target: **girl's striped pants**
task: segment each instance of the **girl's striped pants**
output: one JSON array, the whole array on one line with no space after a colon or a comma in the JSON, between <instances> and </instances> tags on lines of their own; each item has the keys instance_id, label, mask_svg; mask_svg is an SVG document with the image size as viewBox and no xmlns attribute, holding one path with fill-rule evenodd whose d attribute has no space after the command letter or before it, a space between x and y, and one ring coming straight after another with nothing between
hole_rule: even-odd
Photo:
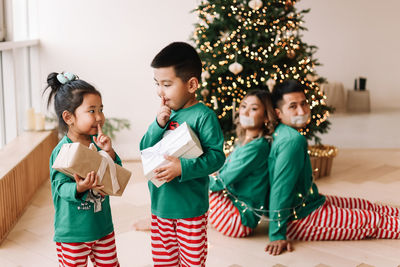
<instances>
[{"instance_id":1,"label":"girl's striped pants","mask_svg":"<svg viewBox=\"0 0 400 267\"><path fill-rule=\"evenodd\" d=\"M210 206L209 217L209 221L212 226L218 231L227 236L234 237L244 237L249 235L253 232L252 228L245 226L241 223L241 219L239 210L234 206L232 202L228 197L224 195L222 191L216 192L211 192L209 198Z\"/></svg>"},{"instance_id":2,"label":"girl's striped pants","mask_svg":"<svg viewBox=\"0 0 400 267\"><path fill-rule=\"evenodd\" d=\"M320 207L304 218L294 221L288 223L287 230L287 238L294 240L302 240L306 241L315 240L358 240L366 238L381 238L396 239L400 238L400 209L388 206L374 204L366 200L358 198L349 198L333 196L326 196L326 202Z\"/></svg>"},{"instance_id":3,"label":"girl's striped pants","mask_svg":"<svg viewBox=\"0 0 400 267\"><path fill-rule=\"evenodd\" d=\"M88 262L88 255L92 262L94 267L115 267L119 266L116 249L114 231L106 236L98 240L90 242L68 243L56 242L59 266L66 267L83 267L87 266Z\"/></svg>"},{"instance_id":4,"label":"girl's striped pants","mask_svg":"<svg viewBox=\"0 0 400 267\"><path fill-rule=\"evenodd\" d=\"M152 214L151 227L151 237L152 251L154 266L205 266L207 254L207 213L198 217L182 219L164 219Z\"/></svg>"}]
</instances>

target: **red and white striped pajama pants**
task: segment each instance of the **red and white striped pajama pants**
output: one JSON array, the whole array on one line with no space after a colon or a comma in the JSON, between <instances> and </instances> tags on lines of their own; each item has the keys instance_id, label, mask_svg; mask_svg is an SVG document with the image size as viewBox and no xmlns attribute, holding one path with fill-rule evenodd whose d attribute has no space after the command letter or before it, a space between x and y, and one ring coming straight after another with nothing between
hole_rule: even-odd
<instances>
[{"instance_id":1,"label":"red and white striped pajama pants","mask_svg":"<svg viewBox=\"0 0 400 267\"><path fill-rule=\"evenodd\" d=\"M326 196L326 201L324 205L314 211L306 217L295 221L289 222L287 228L287 238L294 240L314 241L321 240L358 240L366 238L381 238L396 239L400 238L400 209L388 206L374 204L366 200L358 198L349 198L333 196Z\"/></svg>"},{"instance_id":2,"label":"red and white striped pajama pants","mask_svg":"<svg viewBox=\"0 0 400 267\"><path fill-rule=\"evenodd\" d=\"M241 219L239 210L234 206L232 202L228 197L224 195L222 191L216 192L211 192L209 196L210 207L209 216L209 221L214 228L218 231L227 236L232 237L244 237L249 235L253 232L252 228L245 226L241 223Z\"/></svg>"},{"instance_id":3,"label":"red and white striped pajama pants","mask_svg":"<svg viewBox=\"0 0 400 267\"><path fill-rule=\"evenodd\" d=\"M151 227L151 237L152 251L154 266L205 266L207 254L207 213L198 217L182 219L164 219L152 214Z\"/></svg>"},{"instance_id":4,"label":"red and white striped pajama pants","mask_svg":"<svg viewBox=\"0 0 400 267\"><path fill-rule=\"evenodd\" d=\"M56 242L59 266L66 267L86 267L88 263L87 259L89 255L89 257L92 262L94 267L118 267L119 263L117 257L114 231L106 236L98 240L89 242L69 243Z\"/></svg>"}]
</instances>

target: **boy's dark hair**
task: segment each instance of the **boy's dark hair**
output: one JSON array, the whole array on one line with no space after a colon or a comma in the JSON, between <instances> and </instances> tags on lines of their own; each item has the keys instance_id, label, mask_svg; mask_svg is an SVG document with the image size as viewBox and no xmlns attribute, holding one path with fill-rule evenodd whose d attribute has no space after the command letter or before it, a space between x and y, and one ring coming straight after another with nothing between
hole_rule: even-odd
<instances>
[{"instance_id":1,"label":"boy's dark hair","mask_svg":"<svg viewBox=\"0 0 400 267\"><path fill-rule=\"evenodd\" d=\"M63 84L57 79L57 75L60 74L55 72L49 74L47 78L47 83L49 85L45 88L44 93L50 88L50 92L47 103L48 108L53 97L54 99L54 107L59 123L59 129L61 133L66 133L68 130L68 126L63 119L62 115L64 111L68 111L73 115L75 111L82 103L85 94L95 94L101 96L100 92L88 83L82 80L77 79L76 75L74 80L70 80Z\"/></svg>"},{"instance_id":2,"label":"boy's dark hair","mask_svg":"<svg viewBox=\"0 0 400 267\"><path fill-rule=\"evenodd\" d=\"M173 42L161 50L154 58L151 63L151 67L155 68L170 67L172 66L174 68L176 76L180 78L182 81L187 82L190 78L194 77L201 81L202 63L200 58L198 54L194 48L190 45L184 42Z\"/></svg>"},{"instance_id":3,"label":"boy's dark hair","mask_svg":"<svg viewBox=\"0 0 400 267\"><path fill-rule=\"evenodd\" d=\"M305 93L305 91L307 88L306 86L295 80L287 80L274 86L274 88L272 92L272 101L275 109L276 108L280 108L282 103L283 95L290 93L297 92L301 92Z\"/></svg>"}]
</instances>

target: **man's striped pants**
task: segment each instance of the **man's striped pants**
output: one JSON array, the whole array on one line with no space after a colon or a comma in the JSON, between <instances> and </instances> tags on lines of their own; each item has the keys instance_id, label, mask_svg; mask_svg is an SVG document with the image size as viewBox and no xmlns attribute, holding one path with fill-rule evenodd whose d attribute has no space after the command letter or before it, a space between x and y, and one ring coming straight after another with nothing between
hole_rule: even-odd
<instances>
[{"instance_id":1,"label":"man's striped pants","mask_svg":"<svg viewBox=\"0 0 400 267\"><path fill-rule=\"evenodd\" d=\"M388 206L375 204L363 199L332 196L326 196L326 202L320 207L304 218L287 223L287 239L308 241L315 240L358 240L366 238L379 238L396 239L400 238L400 209Z\"/></svg>"}]
</instances>

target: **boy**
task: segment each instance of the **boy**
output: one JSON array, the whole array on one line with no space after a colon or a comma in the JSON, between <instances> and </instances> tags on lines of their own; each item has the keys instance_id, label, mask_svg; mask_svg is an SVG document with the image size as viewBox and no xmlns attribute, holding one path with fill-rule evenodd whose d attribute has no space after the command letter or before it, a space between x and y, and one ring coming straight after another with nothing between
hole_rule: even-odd
<instances>
[{"instance_id":1,"label":"boy","mask_svg":"<svg viewBox=\"0 0 400 267\"><path fill-rule=\"evenodd\" d=\"M198 158L188 159L165 156L169 163L155 170L156 178L167 182L158 188L149 181L148 185L150 190L152 219L151 223L152 249L153 259L155 266L205 266L207 251L207 223L209 175L217 170L223 165L225 158L223 151L223 136L217 119L212 110L196 100L195 93L198 87L202 69L201 60L193 47L183 42L175 42L162 49L154 58L151 65L154 69L154 78L157 88L157 92L161 99L161 104L157 117L141 140L140 149L148 148L160 141L165 133L174 129L185 122L189 125L199 138L204 153Z\"/></svg>"}]
</instances>

